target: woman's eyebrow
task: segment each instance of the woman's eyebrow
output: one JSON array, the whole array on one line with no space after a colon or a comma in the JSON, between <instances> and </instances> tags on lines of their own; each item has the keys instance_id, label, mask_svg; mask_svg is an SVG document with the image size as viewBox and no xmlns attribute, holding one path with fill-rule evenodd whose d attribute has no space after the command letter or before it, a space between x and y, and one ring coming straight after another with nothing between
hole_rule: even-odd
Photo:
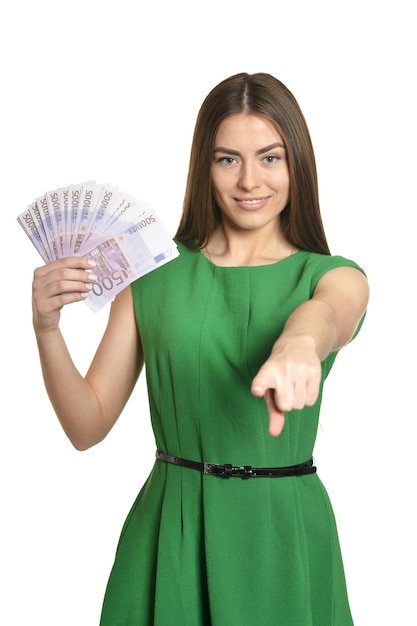
<instances>
[{"instance_id":1,"label":"woman's eyebrow","mask_svg":"<svg viewBox=\"0 0 417 626\"><path fill-rule=\"evenodd\" d=\"M264 147L256 151L256 154L260 155L270 151L271 150L277 148L277 147L285 149L285 145L281 142L277 142ZM223 153L232 155L236 156L240 156L240 152L236 150L226 147L221 146L214 148L213 153Z\"/></svg>"},{"instance_id":2,"label":"woman's eyebrow","mask_svg":"<svg viewBox=\"0 0 417 626\"><path fill-rule=\"evenodd\" d=\"M285 149L285 145L281 142L275 142L277 143L270 144L270 145L260 149L257 152L256 150L256 154L262 154L274 149L278 147L281 148Z\"/></svg>"}]
</instances>

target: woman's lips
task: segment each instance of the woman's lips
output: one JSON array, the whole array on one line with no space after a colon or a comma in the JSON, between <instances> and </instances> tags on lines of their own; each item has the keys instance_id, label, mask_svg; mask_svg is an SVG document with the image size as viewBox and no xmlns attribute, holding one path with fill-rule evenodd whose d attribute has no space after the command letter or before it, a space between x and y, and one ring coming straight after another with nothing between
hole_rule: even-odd
<instances>
[{"instance_id":1,"label":"woman's lips","mask_svg":"<svg viewBox=\"0 0 417 626\"><path fill-rule=\"evenodd\" d=\"M235 198L235 201L238 206L246 210L256 210L262 208L268 203L269 197L256 198Z\"/></svg>"}]
</instances>

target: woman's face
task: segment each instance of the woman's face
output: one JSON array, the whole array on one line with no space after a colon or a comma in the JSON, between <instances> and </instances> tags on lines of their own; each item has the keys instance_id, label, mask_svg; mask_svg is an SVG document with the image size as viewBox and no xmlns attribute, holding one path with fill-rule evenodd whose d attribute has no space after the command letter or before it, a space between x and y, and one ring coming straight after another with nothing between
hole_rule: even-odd
<instances>
[{"instance_id":1,"label":"woman's face","mask_svg":"<svg viewBox=\"0 0 417 626\"><path fill-rule=\"evenodd\" d=\"M261 229L269 226L276 227L278 217L288 203L290 195L290 180L285 147L283 138L268 119L257 115L241 113L229 116L221 123L215 138L211 169L211 177L214 200L220 209L223 223L238 229Z\"/></svg>"}]
</instances>

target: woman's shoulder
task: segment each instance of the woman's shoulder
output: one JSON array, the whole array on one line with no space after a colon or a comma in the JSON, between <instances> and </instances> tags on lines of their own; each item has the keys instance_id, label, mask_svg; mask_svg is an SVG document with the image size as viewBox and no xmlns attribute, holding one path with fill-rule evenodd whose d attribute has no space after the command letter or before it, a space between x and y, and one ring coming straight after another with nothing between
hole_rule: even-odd
<instances>
[{"instance_id":1,"label":"woman's shoulder","mask_svg":"<svg viewBox=\"0 0 417 626\"><path fill-rule=\"evenodd\" d=\"M324 272L341 267L351 267L357 269L365 275L365 270L354 260L346 256L340 255L328 255L302 250L297 254L301 263L307 268L314 272Z\"/></svg>"},{"instance_id":2,"label":"woman's shoulder","mask_svg":"<svg viewBox=\"0 0 417 626\"><path fill-rule=\"evenodd\" d=\"M301 288L308 290L311 296L320 280L327 273L334 269L341 268L352 268L356 269L366 276L365 272L361 266L355 261L348 257L340 255L329 255L303 250L301 250L292 256L293 261L287 266L287 277Z\"/></svg>"}]
</instances>

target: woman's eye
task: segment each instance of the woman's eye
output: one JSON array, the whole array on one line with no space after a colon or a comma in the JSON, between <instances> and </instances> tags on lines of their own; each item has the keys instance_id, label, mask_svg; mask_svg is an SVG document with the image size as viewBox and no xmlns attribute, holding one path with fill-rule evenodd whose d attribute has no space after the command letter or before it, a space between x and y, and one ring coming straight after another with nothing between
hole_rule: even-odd
<instances>
[{"instance_id":1,"label":"woman's eye","mask_svg":"<svg viewBox=\"0 0 417 626\"><path fill-rule=\"evenodd\" d=\"M220 163L223 163L227 165L231 165L231 164L235 163L235 159L234 158L229 156L230 157L221 157L219 160Z\"/></svg>"},{"instance_id":2,"label":"woman's eye","mask_svg":"<svg viewBox=\"0 0 417 626\"><path fill-rule=\"evenodd\" d=\"M265 163L272 164L281 159L280 158L280 157L276 155L269 155L264 158Z\"/></svg>"}]
</instances>

